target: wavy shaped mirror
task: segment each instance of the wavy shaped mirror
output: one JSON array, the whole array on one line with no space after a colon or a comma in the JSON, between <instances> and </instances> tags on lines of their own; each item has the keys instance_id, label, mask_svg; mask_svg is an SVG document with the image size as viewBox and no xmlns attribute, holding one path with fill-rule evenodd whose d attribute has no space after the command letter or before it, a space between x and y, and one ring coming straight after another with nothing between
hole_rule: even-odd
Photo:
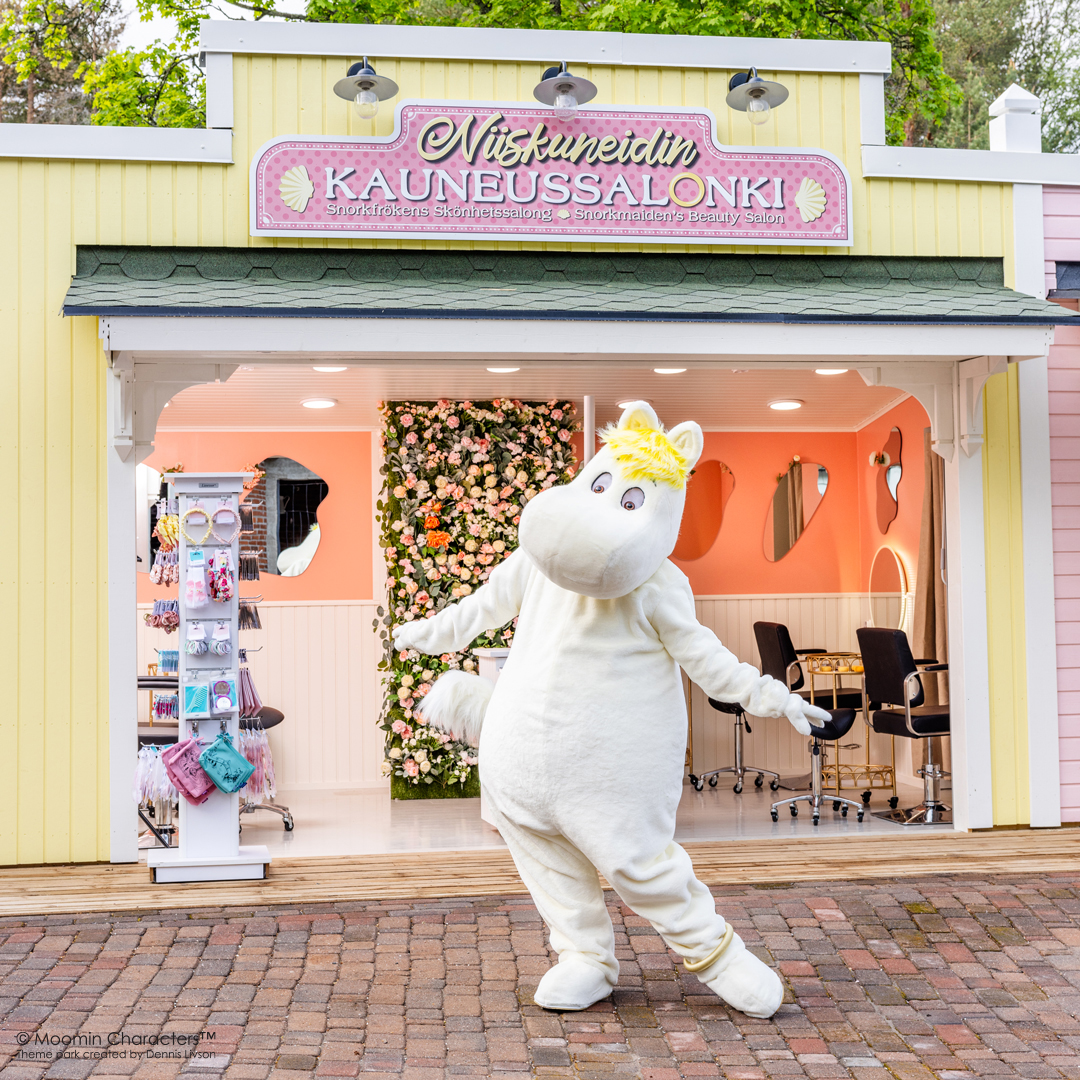
<instances>
[{"instance_id":1,"label":"wavy shaped mirror","mask_svg":"<svg viewBox=\"0 0 1080 1080\"><path fill-rule=\"evenodd\" d=\"M829 481L828 469L818 464L804 462L796 455L786 471L777 477L777 486L769 505L765 524L764 549L765 557L772 562L778 561L787 555L801 537L825 495Z\"/></svg>"},{"instance_id":2,"label":"wavy shaped mirror","mask_svg":"<svg viewBox=\"0 0 1080 1080\"><path fill-rule=\"evenodd\" d=\"M692 561L702 557L713 547L723 522L726 506L735 485L734 477L727 465L717 460L706 460L696 466L687 485L686 502L678 540L672 556L677 561Z\"/></svg>"},{"instance_id":3,"label":"wavy shaped mirror","mask_svg":"<svg viewBox=\"0 0 1080 1080\"><path fill-rule=\"evenodd\" d=\"M257 463L257 481L245 497L244 505L252 510L254 534L244 534L242 549L258 553L260 572L287 577L299 576L308 568L318 548L321 534L317 516L318 507L328 494L328 485L319 475L289 457L271 457Z\"/></svg>"},{"instance_id":4,"label":"wavy shaped mirror","mask_svg":"<svg viewBox=\"0 0 1080 1080\"><path fill-rule=\"evenodd\" d=\"M903 629L906 615L905 604L907 589L907 577L902 563L896 552L888 546L882 546L875 555L870 574L868 595L871 625L882 628Z\"/></svg>"},{"instance_id":5,"label":"wavy shaped mirror","mask_svg":"<svg viewBox=\"0 0 1080 1080\"><path fill-rule=\"evenodd\" d=\"M885 534L898 512L897 488L902 476L902 436L898 427L893 427L883 449L875 456L878 469L876 480L876 514L879 531Z\"/></svg>"}]
</instances>

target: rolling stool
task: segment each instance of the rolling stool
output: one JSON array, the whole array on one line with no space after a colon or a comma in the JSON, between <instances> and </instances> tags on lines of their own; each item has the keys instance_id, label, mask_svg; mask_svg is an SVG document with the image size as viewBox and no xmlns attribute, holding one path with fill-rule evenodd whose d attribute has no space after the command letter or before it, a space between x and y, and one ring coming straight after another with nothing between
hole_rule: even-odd
<instances>
[{"instance_id":1,"label":"rolling stool","mask_svg":"<svg viewBox=\"0 0 1080 1080\"><path fill-rule=\"evenodd\" d=\"M824 742L834 742L848 733L854 722L857 713L853 708L829 710L831 719L820 727L811 725L811 733L814 738L812 746L811 793L776 802L771 807L771 817L775 823L778 819L778 807L785 805L789 806L792 818L798 816L798 802L805 801L810 803L815 827L819 824L820 808L830 797L823 794L823 776L822 759ZM849 806L857 809L857 821L863 822L865 809L861 803L832 795L833 810L840 810L843 817L847 816Z\"/></svg>"},{"instance_id":2,"label":"rolling stool","mask_svg":"<svg viewBox=\"0 0 1080 1080\"><path fill-rule=\"evenodd\" d=\"M241 730L252 730L258 723L265 731L283 722L285 716L281 711L264 705L256 717L252 718L241 717L239 722ZM240 808L240 815L251 814L258 810L268 810L281 816L285 831L290 832L294 829L294 820L288 807L282 806L271 801L264 801L260 803L243 803Z\"/></svg>"},{"instance_id":3,"label":"rolling stool","mask_svg":"<svg viewBox=\"0 0 1080 1080\"><path fill-rule=\"evenodd\" d=\"M743 791L743 777L746 772L756 772L755 787L763 788L765 774L771 777L770 789L775 792L779 786L779 774L771 770L743 764L743 728L747 734L753 733L749 723L745 721L745 711L739 703L725 703L708 698L709 705L718 711L735 716L734 744L735 760L734 767L726 767L704 773L699 776L692 774L688 778L697 791L701 791L707 779L710 787L717 787L718 776L723 773L734 773L736 780L733 790L737 795Z\"/></svg>"}]
</instances>

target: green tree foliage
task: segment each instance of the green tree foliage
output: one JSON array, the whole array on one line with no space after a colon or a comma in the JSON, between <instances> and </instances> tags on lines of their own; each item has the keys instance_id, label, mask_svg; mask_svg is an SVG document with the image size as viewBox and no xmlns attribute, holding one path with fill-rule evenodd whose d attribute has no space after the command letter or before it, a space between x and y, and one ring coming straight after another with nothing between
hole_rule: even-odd
<instances>
[{"instance_id":1,"label":"green tree foliage","mask_svg":"<svg viewBox=\"0 0 1080 1080\"><path fill-rule=\"evenodd\" d=\"M124 23L119 0L0 0L0 122L88 123L91 103L81 84L83 71L113 50Z\"/></svg>"},{"instance_id":2,"label":"green tree foliage","mask_svg":"<svg viewBox=\"0 0 1080 1080\"><path fill-rule=\"evenodd\" d=\"M913 126L916 143L946 147L984 149L989 147L989 106L1012 82L1037 95L1043 102L1043 149L1048 152L1076 152L1080 147L1080 34L1076 28L1080 17L1080 0L934 0L938 27L937 34L946 70L960 87L962 98L951 105L942 121L920 111Z\"/></svg>"},{"instance_id":3,"label":"green tree foliage","mask_svg":"<svg viewBox=\"0 0 1080 1080\"><path fill-rule=\"evenodd\" d=\"M602 0L580 3L570 0L308 0L307 19L322 22L393 23L720 36L889 41L893 48L894 71L887 83L889 142L904 142L917 115L941 121L958 97L957 87L945 71L934 38L934 12L931 0L751 0L742 4L726 0Z\"/></svg>"}]
</instances>

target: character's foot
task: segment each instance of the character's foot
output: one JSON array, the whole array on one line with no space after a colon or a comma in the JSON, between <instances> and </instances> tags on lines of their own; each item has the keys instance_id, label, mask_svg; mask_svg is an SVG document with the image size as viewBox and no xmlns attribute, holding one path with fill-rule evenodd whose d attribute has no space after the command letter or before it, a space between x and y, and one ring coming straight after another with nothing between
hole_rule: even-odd
<instances>
[{"instance_id":1,"label":"character's foot","mask_svg":"<svg viewBox=\"0 0 1080 1080\"><path fill-rule=\"evenodd\" d=\"M736 933L727 948L713 965L698 974L699 978L732 1007L751 1017L764 1019L772 1016L782 1004L784 993L783 983L776 972L746 948L741 938Z\"/></svg>"},{"instance_id":2,"label":"character's foot","mask_svg":"<svg viewBox=\"0 0 1080 1080\"><path fill-rule=\"evenodd\" d=\"M558 1011L574 1011L583 1010L612 994L613 986L603 971L591 964L578 960L566 960L556 964L542 978L534 995L534 1003L543 1008Z\"/></svg>"}]
</instances>

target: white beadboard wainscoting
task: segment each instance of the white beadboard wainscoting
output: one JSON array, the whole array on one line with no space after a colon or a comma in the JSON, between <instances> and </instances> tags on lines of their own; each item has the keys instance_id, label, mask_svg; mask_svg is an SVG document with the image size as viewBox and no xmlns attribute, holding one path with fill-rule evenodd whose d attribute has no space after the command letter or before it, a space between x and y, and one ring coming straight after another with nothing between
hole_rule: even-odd
<instances>
[{"instance_id":1,"label":"white beadboard wainscoting","mask_svg":"<svg viewBox=\"0 0 1080 1080\"><path fill-rule=\"evenodd\" d=\"M697 615L741 661L760 666L753 627L757 621L778 622L787 625L795 648L818 648L855 651L858 647L856 632L869 619L869 604L866 594L798 594L794 595L696 596ZM809 773L808 739L798 734L787 720L749 718L753 733L744 737L744 762L789 776ZM733 716L711 709L703 692L693 685L690 704L693 727L694 772L699 773L734 763ZM871 760L877 763L890 762L890 738L871 733L860 717L841 744L860 743L860 750L842 752L841 761L863 762L867 735L871 737ZM908 739L897 740L897 771L911 772ZM890 603L892 619L899 619L901 603L899 595ZM815 687L822 692L827 688L827 681L820 677ZM732 782L721 775L720 783Z\"/></svg>"},{"instance_id":2,"label":"white beadboard wainscoting","mask_svg":"<svg viewBox=\"0 0 1080 1080\"><path fill-rule=\"evenodd\" d=\"M285 721L269 731L278 787L341 788L389 785L381 775L383 732L377 727L381 697L381 678L378 666L380 644L373 628L377 604L372 601L323 601L315 602L263 602L258 605L262 631L241 631L241 645L262 651L248 653L250 671L263 702L284 712ZM139 606L138 670L142 673L155 658L154 648L182 648L178 634L166 635L162 630L146 627L142 616L150 607ZM257 583L250 583L250 593L257 591Z\"/></svg>"},{"instance_id":3,"label":"white beadboard wainscoting","mask_svg":"<svg viewBox=\"0 0 1080 1080\"><path fill-rule=\"evenodd\" d=\"M279 787L288 788L344 788L388 785L381 775L383 732L377 727L380 705L379 643L373 628L377 604L372 601L323 601L319 602L265 602L258 604L263 630L241 632L242 644L262 651L249 653L249 666L262 700L285 713L285 721L269 732ZM856 649L856 630L868 617L867 597L861 594L804 594L791 596L705 596L696 598L698 616L740 660L759 665L752 624L760 620L786 623L796 648ZM785 720L750 720L754 732L746 738L745 761L789 775L808 772L807 740L798 735ZM702 692L694 687L691 702L696 773L728 764L733 760L732 717L709 708ZM156 658L153 649L183 647L178 635L144 626L149 604L138 608L138 671ZM875 761L888 762L889 739L877 736L872 746ZM844 742L864 742L865 729L860 719ZM141 705L144 717L149 701L144 693Z\"/></svg>"}]
</instances>

